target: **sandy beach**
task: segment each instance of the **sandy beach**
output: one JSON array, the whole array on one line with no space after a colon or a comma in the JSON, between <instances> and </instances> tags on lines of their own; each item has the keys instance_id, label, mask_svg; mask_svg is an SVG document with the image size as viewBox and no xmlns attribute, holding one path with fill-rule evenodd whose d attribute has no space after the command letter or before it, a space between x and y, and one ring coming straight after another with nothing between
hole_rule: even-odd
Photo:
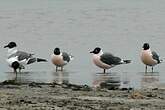
<instances>
[{"instance_id":1,"label":"sandy beach","mask_svg":"<svg viewBox=\"0 0 165 110\"><path fill-rule=\"evenodd\" d=\"M157 89L135 90L124 90L119 89L115 90L110 90L103 88L94 89L89 87L86 85L63 84L51 83L35 83L35 82L28 84L19 84L14 82L8 81L6 81L1 83L0 90L0 109L3 110L161 110L165 109L165 90L163 89L155 88Z\"/></svg>"}]
</instances>

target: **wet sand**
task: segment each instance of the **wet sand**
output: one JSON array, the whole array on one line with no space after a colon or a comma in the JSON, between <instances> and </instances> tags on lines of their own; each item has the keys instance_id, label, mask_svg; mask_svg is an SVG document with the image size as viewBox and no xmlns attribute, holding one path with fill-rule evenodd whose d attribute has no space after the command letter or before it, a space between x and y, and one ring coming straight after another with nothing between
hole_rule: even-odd
<instances>
[{"instance_id":1,"label":"wet sand","mask_svg":"<svg viewBox=\"0 0 165 110\"><path fill-rule=\"evenodd\" d=\"M96 88L98 89L91 88L85 85L64 84L50 83L35 83L35 82L28 84L21 84L10 81L7 81L0 83L0 109L3 110L156 110L165 109L165 89L161 89L157 88L153 89L127 90L115 89L117 90L110 90L103 88Z\"/></svg>"},{"instance_id":2,"label":"wet sand","mask_svg":"<svg viewBox=\"0 0 165 110\"><path fill-rule=\"evenodd\" d=\"M7 55L7 50L2 47L11 41L15 41L18 45L18 49L30 53L34 53L36 57L44 58L48 60L48 63L38 63L27 66L25 70L19 76L19 80L29 82L52 82L63 75L55 73L54 65L51 62L51 56L55 47L59 47L61 50L71 54L74 56L74 60L64 68L63 76L65 77L68 82L76 84L86 84L91 86L95 80L96 74L102 72L102 70L94 65L92 61L92 56L89 52L98 46L102 48L104 52L109 52L124 59L128 59L132 60L132 63L128 65L123 65L117 66L106 72L119 74L119 78L123 83L126 79L130 82L130 86L137 88L141 88L141 81L145 82L146 77L144 73L145 65L143 65L140 59L140 53L144 42L150 43L152 51L156 51L160 56L160 58L164 58L165 54L163 46L164 46L165 37L165 7L164 9L165 0L159 0L159 2L153 0L103 0L99 1L87 0L13 0L15 1L7 0L0 0L0 37L1 41L0 56L0 82L7 80L12 79L12 69L9 68L6 62ZM153 67L157 76L151 74L151 76L156 83L160 84L165 83L165 73L164 62L158 66ZM149 67L147 71L152 71Z\"/></svg>"}]
</instances>

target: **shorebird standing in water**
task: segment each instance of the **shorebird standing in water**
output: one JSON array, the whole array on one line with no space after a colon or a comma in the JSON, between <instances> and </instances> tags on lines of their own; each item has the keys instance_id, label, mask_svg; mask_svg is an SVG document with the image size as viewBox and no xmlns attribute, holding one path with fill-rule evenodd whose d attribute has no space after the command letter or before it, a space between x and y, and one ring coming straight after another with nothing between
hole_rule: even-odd
<instances>
[{"instance_id":1,"label":"shorebird standing in water","mask_svg":"<svg viewBox=\"0 0 165 110\"><path fill-rule=\"evenodd\" d=\"M152 68L152 73L153 71L153 67L158 64L160 64L162 60L160 60L159 56L155 51L151 51L150 47L148 43L144 43L142 52L141 53L141 61L146 65L145 70L146 73L147 71L147 66L151 66Z\"/></svg>"},{"instance_id":2,"label":"shorebird standing in water","mask_svg":"<svg viewBox=\"0 0 165 110\"><path fill-rule=\"evenodd\" d=\"M33 57L34 54L27 53L22 51L18 51L17 48L17 44L15 42L11 42L7 45L3 47L6 48L8 48L8 53L7 58L8 56L7 60L6 60L9 65L9 66L13 68L15 73L17 73L17 69L19 69L20 72L22 70L20 69L25 69L25 66L31 64L35 62L48 62L46 61L48 60L44 59Z\"/></svg>"},{"instance_id":3,"label":"shorebird standing in water","mask_svg":"<svg viewBox=\"0 0 165 110\"><path fill-rule=\"evenodd\" d=\"M107 68L108 69L109 69L117 65L123 64L127 64L131 62L131 60L124 60L111 54L112 53L103 53L103 52L100 47L97 47L92 51L89 53L93 53L93 61L95 65L103 69L105 74Z\"/></svg>"},{"instance_id":4,"label":"shorebird standing in water","mask_svg":"<svg viewBox=\"0 0 165 110\"><path fill-rule=\"evenodd\" d=\"M61 52L59 48L55 48L54 51L54 52L51 56L52 63L56 66L56 73L58 71L58 67L61 67L61 71L63 71L63 66L64 66L70 62L73 58L73 56L68 54L69 53L63 52Z\"/></svg>"}]
</instances>

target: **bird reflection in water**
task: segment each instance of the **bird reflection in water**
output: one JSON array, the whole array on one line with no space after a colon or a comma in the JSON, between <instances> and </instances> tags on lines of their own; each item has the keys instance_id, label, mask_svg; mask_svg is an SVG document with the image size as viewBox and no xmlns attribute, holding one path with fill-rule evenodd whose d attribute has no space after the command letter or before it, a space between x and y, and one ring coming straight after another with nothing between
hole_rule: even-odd
<instances>
[{"instance_id":1,"label":"bird reflection in water","mask_svg":"<svg viewBox=\"0 0 165 110\"><path fill-rule=\"evenodd\" d=\"M144 73L141 79L141 87L144 88L150 88L151 89L158 88L159 80L159 73L155 73L157 72L153 73Z\"/></svg>"},{"instance_id":2,"label":"bird reflection in water","mask_svg":"<svg viewBox=\"0 0 165 110\"><path fill-rule=\"evenodd\" d=\"M64 71L58 71L53 73L55 78L54 81L55 82L58 84L68 84L69 82L69 73Z\"/></svg>"},{"instance_id":3,"label":"bird reflection in water","mask_svg":"<svg viewBox=\"0 0 165 110\"><path fill-rule=\"evenodd\" d=\"M30 83L31 82L29 78L29 76L30 72L22 72L17 74L13 74L13 72L6 72L7 74L7 80L4 81L12 83L23 84Z\"/></svg>"},{"instance_id":4,"label":"bird reflection in water","mask_svg":"<svg viewBox=\"0 0 165 110\"><path fill-rule=\"evenodd\" d=\"M94 77L93 83L92 83L94 88L106 88L110 90L119 89L121 83L120 79L120 75L119 77L118 73L110 73L106 74L96 73Z\"/></svg>"}]
</instances>

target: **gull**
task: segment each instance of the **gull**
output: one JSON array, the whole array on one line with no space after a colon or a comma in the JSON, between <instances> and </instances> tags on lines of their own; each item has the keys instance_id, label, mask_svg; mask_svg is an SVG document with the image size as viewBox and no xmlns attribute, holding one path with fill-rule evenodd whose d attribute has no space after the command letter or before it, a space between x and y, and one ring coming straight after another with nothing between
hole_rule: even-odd
<instances>
[{"instance_id":1,"label":"gull","mask_svg":"<svg viewBox=\"0 0 165 110\"><path fill-rule=\"evenodd\" d=\"M109 69L117 65L123 64L127 64L131 62L131 60L124 60L118 57L113 55L110 53L103 53L102 49L99 47L97 47L92 51L89 53L93 53L93 61L95 65L103 69L105 74L107 68L108 69Z\"/></svg>"},{"instance_id":2,"label":"gull","mask_svg":"<svg viewBox=\"0 0 165 110\"><path fill-rule=\"evenodd\" d=\"M54 52L51 56L52 63L56 66L56 73L58 71L58 67L61 67L61 71L63 71L63 66L64 66L70 62L72 59L73 61L73 56L68 54L69 53L63 52L62 51L61 53L60 48L58 48L58 47L54 49Z\"/></svg>"},{"instance_id":3,"label":"gull","mask_svg":"<svg viewBox=\"0 0 165 110\"><path fill-rule=\"evenodd\" d=\"M35 62L47 62L47 61L46 59L38 58L37 58L33 56L34 54L29 53L17 50L17 44L14 42L10 42L5 46L4 47L4 48L8 48L7 60L6 58L6 60L10 67L11 67L15 70L13 71L17 73L17 70L18 68L20 72L22 70L20 69L25 69L25 66L31 64Z\"/></svg>"},{"instance_id":4,"label":"gull","mask_svg":"<svg viewBox=\"0 0 165 110\"><path fill-rule=\"evenodd\" d=\"M161 60L160 60L159 56L155 51L151 51L149 43L144 43L143 48L141 54L141 61L146 65L145 70L146 73L147 71L147 66L151 66L152 68L152 73L153 71L153 67L156 65L161 63L163 61Z\"/></svg>"}]
</instances>

